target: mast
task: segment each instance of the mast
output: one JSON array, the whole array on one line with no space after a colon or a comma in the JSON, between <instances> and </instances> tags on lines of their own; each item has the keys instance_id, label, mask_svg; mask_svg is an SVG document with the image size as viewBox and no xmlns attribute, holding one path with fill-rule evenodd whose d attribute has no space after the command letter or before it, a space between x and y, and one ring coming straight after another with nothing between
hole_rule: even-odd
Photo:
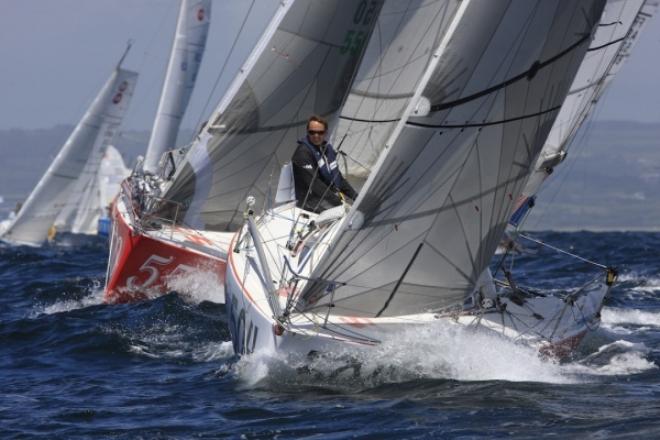
<instances>
[{"instance_id":1,"label":"mast","mask_svg":"<svg viewBox=\"0 0 660 440\"><path fill-rule=\"evenodd\" d=\"M153 174L157 171L160 158L164 152L175 147L178 131L196 81L205 48L210 21L211 0L182 0L180 7L174 39L158 108L142 169Z\"/></svg>"}]
</instances>

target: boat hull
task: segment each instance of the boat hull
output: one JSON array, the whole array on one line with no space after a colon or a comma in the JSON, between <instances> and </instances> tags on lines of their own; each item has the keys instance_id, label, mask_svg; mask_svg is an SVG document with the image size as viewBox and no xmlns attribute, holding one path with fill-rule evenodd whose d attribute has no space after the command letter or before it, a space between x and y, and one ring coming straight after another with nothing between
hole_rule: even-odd
<instances>
[{"instance_id":1,"label":"boat hull","mask_svg":"<svg viewBox=\"0 0 660 440\"><path fill-rule=\"evenodd\" d=\"M566 357L575 350L585 335L599 324L602 305L610 287L604 282L595 281L568 297L550 296L531 296L523 299L501 292L489 308L468 308L450 313L423 313L392 318L375 318L330 315L312 318L293 313L284 320L278 321L269 304L253 249L249 246L239 246L238 252L228 254L225 290L229 327L236 355L247 355L255 353L278 354L303 358L316 353L342 353L348 348L377 346L381 342L401 333L436 325L440 323L457 325L498 335L510 341L537 348L542 355L558 358Z\"/></svg>"},{"instance_id":2,"label":"boat hull","mask_svg":"<svg viewBox=\"0 0 660 440\"><path fill-rule=\"evenodd\" d=\"M157 231L140 231L131 216L127 214L129 207L121 194L113 208L112 232L110 242L110 251L104 296L105 301L109 303L124 303L152 298L166 293L172 289L171 283L176 277L185 276L196 271L210 271L216 275L220 283L224 282L226 263L222 249L226 252L226 244L212 242L212 238L203 236L198 232L176 227L175 231L168 232L163 226Z\"/></svg>"}]
</instances>

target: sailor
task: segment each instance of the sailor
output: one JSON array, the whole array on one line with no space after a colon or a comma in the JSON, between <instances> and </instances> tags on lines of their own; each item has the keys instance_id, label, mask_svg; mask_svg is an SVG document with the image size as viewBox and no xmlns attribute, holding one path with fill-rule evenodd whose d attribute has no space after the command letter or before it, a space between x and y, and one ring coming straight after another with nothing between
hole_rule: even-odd
<instances>
[{"instance_id":1,"label":"sailor","mask_svg":"<svg viewBox=\"0 0 660 440\"><path fill-rule=\"evenodd\" d=\"M341 174L338 166L337 155L332 145L325 140L328 125L326 120L315 115L309 118L307 125L307 135L298 141L298 146L292 158L297 206L303 209L317 213L341 204L345 199L355 200L357 193Z\"/></svg>"}]
</instances>

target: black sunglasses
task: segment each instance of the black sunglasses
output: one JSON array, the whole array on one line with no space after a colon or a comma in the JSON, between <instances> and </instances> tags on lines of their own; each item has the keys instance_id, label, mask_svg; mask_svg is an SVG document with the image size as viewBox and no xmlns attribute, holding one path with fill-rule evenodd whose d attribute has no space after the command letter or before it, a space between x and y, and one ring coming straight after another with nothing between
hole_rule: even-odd
<instances>
[{"instance_id":1,"label":"black sunglasses","mask_svg":"<svg viewBox=\"0 0 660 440\"><path fill-rule=\"evenodd\" d=\"M322 131L308 130L308 134L311 135L321 135L325 134L325 131Z\"/></svg>"}]
</instances>

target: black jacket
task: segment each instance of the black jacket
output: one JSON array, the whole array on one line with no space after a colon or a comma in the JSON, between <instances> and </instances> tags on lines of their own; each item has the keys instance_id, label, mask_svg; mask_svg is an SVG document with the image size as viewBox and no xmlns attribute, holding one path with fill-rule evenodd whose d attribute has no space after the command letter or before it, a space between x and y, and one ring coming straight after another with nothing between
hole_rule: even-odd
<instances>
[{"instance_id":1,"label":"black jacket","mask_svg":"<svg viewBox=\"0 0 660 440\"><path fill-rule=\"evenodd\" d=\"M303 209L317 213L341 204L341 200L338 194L340 192L353 201L358 195L339 170L336 154L331 144L325 143L319 148L311 144L306 137L298 141L298 147L295 152L292 159L297 205Z\"/></svg>"}]
</instances>

